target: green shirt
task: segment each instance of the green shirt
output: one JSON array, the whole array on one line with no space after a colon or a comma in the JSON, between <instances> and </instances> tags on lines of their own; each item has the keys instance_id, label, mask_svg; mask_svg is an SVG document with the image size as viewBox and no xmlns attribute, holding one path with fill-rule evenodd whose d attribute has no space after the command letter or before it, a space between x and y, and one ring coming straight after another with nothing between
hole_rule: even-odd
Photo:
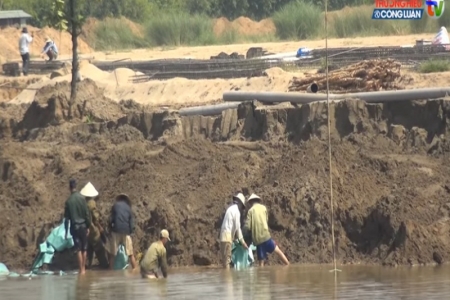
<instances>
[{"instance_id":1,"label":"green shirt","mask_svg":"<svg viewBox=\"0 0 450 300\"><path fill-rule=\"evenodd\" d=\"M265 206L259 203L255 203L250 209L247 214L247 217L245 225L245 229L251 232L253 244L257 246L265 242L271 238L268 225L268 214L267 210Z\"/></svg>"},{"instance_id":2,"label":"green shirt","mask_svg":"<svg viewBox=\"0 0 450 300\"><path fill-rule=\"evenodd\" d=\"M87 205L84 197L78 192L72 192L68 199L66 200L64 217L65 219L65 228L67 233L68 226L69 220L72 228L75 224L79 224L84 223L88 229L91 225L91 219Z\"/></svg>"},{"instance_id":3,"label":"green shirt","mask_svg":"<svg viewBox=\"0 0 450 300\"><path fill-rule=\"evenodd\" d=\"M156 273L158 268L161 268L162 275L166 278L167 276L167 271L168 265L167 267L166 248L160 240L151 244L140 263L141 269L147 272L152 271Z\"/></svg>"}]
</instances>

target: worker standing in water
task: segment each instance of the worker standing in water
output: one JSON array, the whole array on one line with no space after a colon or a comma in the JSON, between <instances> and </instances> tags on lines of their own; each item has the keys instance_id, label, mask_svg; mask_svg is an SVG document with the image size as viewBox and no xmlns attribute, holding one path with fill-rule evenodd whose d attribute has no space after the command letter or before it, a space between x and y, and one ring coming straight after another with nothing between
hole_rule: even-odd
<instances>
[{"instance_id":1,"label":"worker standing in water","mask_svg":"<svg viewBox=\"0 0 450 300\"><path fill-rule=\"evenodd\" d=\"M111 213L110 224L111 230L109 251L109 259L110 269L114 269L114 264L119 245L124 245L126 254L129 258L133 270L135 270L137 266L135 257L133 251L133 246L131 236L134 230L134 218L131 207L131 202L129 198L126 194L121 194L116 197L116 201L112 208Z\"/></svg>"},{"instance_id":2,"label":"worker standing in water","mask_svg":"<svg viewBox=\"0 0 450 300\"><path fill-rule=\"evenodd\" d=\"M259 265L263 266L268 257L267 255L274 252L278 255L285 265L289 265L289 262L284 254L271 237L268 225L268 215L267 208L261 204L261 198L253 193L247 200L247 206L249 208L245 225L245 230L251 232L253 244L256 245L257 251L257 256L259 261Z\"/></svg>"},{"instance_id":3,"label":"worker standing in water","mask_svg":"<svg viewBox=\"0 0 450 300\"><path fill-rule=\"evenodd\" d=\"M169 233L166 229L162 229L160 233L160 237L159 241L153 242L146 252L142 259L140 263L140 271L143 278L148 278L150 279L155 278L159 278L158 269L161 269L162 274L165 279L168 275L167 268L168 270L167 259L167 252L165 246L170 239Z\"/></svg>"},{"instance_id":4,"label":"worker standing in water","mask_svg":"<svg viewBox=\"0 0 450 300\"><path fill-rule=\"evenodd\" d=\"M33 40L33 34L29 35L26 27L25 27L23 28L22 29L22 33L19 39L19 50L22 60L23 63L22 68L23 75L26 76L28 75L28 70L30 59L29 49L29 45Z\"/></svg>"},{"instance_id":5,"label":"worker standing in water","mask_svg":"<svg viewBox=\"0 0 450 300\"><path fill-rule=\"evenodd\" d=\"M58 54L58 50L55 43L48 37L46 38L46 42L43 48L43 50L41 54L41 57L44 58L44 55L47 55L50 61L57 59Z\"/></svg>"},{"instance_id":6,"label":"worker standing in water","mask_svg":"<svg viewBox=\"0 0 450 300\"><path fill-rule=\"evenodd\" d=\"M65 220L64 224L65 230L65 238L67 238L69 227L69 221L70 223L70 230L74 243L74 247L77 253L79 268L79 274L81 275L85 274L85 270L87 251L87 237L89 233L89 228L91 225L91 220L88 208L84 198L76 189L77 185L75 180L71 179L69 182L69 186L71 194L67 200L66 199L64 216Z\"/></svg>"},{"instance_id":7,"label":"worker standing in water","mask_svg":"<svg viewBox=\"0 0 450 300\"><path fill-rule=\"evenodd\" d=\"M85 197L88 208L90 212L91 218L91 225L89 229L88 241L87 250L87 265L89 268L92 267L93 257L94 259L94 252L101 268L108 268L109 264L107 258L106 251L101 238L102 234L104 234L104 231L100 223L100 215L97 209L96 204L96 198L99 194L93 185L89 182L81 189L80 194Z\"/></svg>"},{"instance_id":8,"label":"worker standing in water","mask_svg":"<svg viewBox=\"0 0 450 300\"><path fill-rule=\"evenodd\" d=\"M249 248L244 240L241 228L241 215L245 208L245 196L241 193L236 194L238 195L233 196L233 201L232 205L227 208L222 224L220 234L220 254L222 266L225 268L229 268L231 263L232 247L233 240L237 238L245 249Z\"/></svg>"}]
</instances>

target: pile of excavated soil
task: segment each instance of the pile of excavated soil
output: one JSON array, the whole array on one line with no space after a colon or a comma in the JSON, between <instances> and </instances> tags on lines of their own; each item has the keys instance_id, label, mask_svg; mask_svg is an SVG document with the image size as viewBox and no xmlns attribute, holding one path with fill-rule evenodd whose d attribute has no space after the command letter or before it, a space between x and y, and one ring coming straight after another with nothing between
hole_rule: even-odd
<instances>
[{"instance_id":1,"label":"pile of excavated soil","mask_svg":"<svg viewBox=\"0 0 450 300\"><path fill-rule=\"evenodd\" d=\"M52 226L61 220L64 202L68 195L67 183L70 178L77 178L81 186L90 180L100 192L99 207L105 223L115 195L123 191L131 196L138 229L133 237L136 251L143 251L157 236L160 229L169 228L173 242L168 245L169 263L173 266L218 263L219 246L217 239L222 216L232 194L239 190L248 195L253 192L261 196L269 211L269 225L274 238L293 263L327 263L332 261L327 134L327 106L323 103L308 104L298 108L254 107L250 104L225 112L219 117L179 117L175 113L147 111L134 102L117 103L102 97L100 89L89 80L84 80L79 89L81 99L72 105L79 111L68 120L66 96L70 85L60 83L55 94L50 88L39 92L33 105L19 107L8 103L1 111L16 111L0 115L0 208L5 217L0 219L0 260L13 268L29 266L34 258L36 247L45 237ZM450 169L448 131L450 104L444 100L374 104L351 100L331 104L332 159L335 209L335 230L338 261L344 263L413 264L443 263L450 258L449 228L450 206ZM85 122L85 113L92 114L97 122ZM278 263L277 257L271 257L271 263Z\"/></svg>"},{"instance_id":2,"label":"pile of excavated soil","mask_svg":"<svg viewBox=\"0 0 450 300\"><path fill-rule=\"evenodd\" d=\"M218 36L222 35L228 31L235 30L239 33L243 35L252 36L270 34L275 34L276 28L273 22L270 18L259 21L254 21L246 17L240 17L232 21L230 21L224 17L219 18L215 20L214 29L214 33Z\"/></svg>"},{"instance_id":3,"label":"pile of excavated soil","mask_svg":"<svg viewBox=\"0 0 450 300\"><path fill-rule=\"evenodd\" d=\"M54 40L58 48L60 55L71 55L72 49L72 44L71 35L66 31L60 32L54 29L46 27L41 29L30 26L27 26L29 34L34 33L34 39L30 46L30 56L39 56L45 44L46 37L49 37ZM21 34L21 30L14 27L9 27L4 29L0 29L0 52L0 57L3 60L21 60L18 47L18 40ZM93 51L80 37L78 40L78 53L90 53Z\"/></svg>"}]
</instances>

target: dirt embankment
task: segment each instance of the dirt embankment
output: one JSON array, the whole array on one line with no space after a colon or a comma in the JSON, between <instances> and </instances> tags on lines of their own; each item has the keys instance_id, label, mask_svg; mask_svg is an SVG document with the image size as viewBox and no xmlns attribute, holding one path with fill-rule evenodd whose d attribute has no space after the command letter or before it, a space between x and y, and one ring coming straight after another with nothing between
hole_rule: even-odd
<instances>
[{"instance_id":1,"label":"dirt embankment","mask_svg":"<svg viewBox=\"0 0 450 300\"><path fill-rule=\"evenodd\" d=\"M0 260L13 267L30 266L37 246L61 216L69 178L77 178L81 185L90 180L100 192L99 205L105 218L117 192L126 192L131 196L138 226L134 238L135 248L142 251L154 239L161 228L169 228L174 241L168 247L169 261L172 266L212 263L218 263L218 247L217 238L222 215L231 195L238 190L261 195L270 212L269 224L274 237L292 262L307 263L324 263L332 260L330 229L326 104L316 103L295 108L257 107L247 104L216 117L180 117L170 112L151 112L131 101L118 103L106 99L92 81L84 80L80 87L80 100L72 106L72 120L68 121L68 83L57 83L57 88L51 87L39 91L33 104L16 105L2 104L0 119L0 208L5 217L0 219ZM417 264L447 261L450 257L449 232L450 194L449 131L450 104L444 100L382 104L368 104L354 100L332 104L333 170L336 219L335 230L339 261L344 263Z\"/></svg>"}]
</instances>

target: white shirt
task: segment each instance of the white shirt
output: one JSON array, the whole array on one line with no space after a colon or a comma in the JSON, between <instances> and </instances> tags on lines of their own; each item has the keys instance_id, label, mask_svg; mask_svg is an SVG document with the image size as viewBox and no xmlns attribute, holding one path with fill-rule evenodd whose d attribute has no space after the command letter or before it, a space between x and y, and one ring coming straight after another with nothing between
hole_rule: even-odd
<instances>
[{"instance_id":1,"label":"white shirt","mask_svg":"<svg viewBox=\"0 0 450 300\"><path fill-rule=\"evenodd\" d=\"M19 50L21 55L23 55L27 53L29 53L29 45L32 41L32 37L31 37L26 33L22 33L21 37L19 39Z\"/></svg>"},{"instance_id":2,"label":"white shirt","mask_svg":"<svg viewBox=\"0 0 450 300\"><path fill-rule=\"evenodd\" d=\"M225 214L221 228L220 237L220 242L232 242L236 235L239 240L242 240L243 238L241 227L241 223L240 219L241 215L237 204L232 204L227 210Z\"/></svg>"}]
</instances>

